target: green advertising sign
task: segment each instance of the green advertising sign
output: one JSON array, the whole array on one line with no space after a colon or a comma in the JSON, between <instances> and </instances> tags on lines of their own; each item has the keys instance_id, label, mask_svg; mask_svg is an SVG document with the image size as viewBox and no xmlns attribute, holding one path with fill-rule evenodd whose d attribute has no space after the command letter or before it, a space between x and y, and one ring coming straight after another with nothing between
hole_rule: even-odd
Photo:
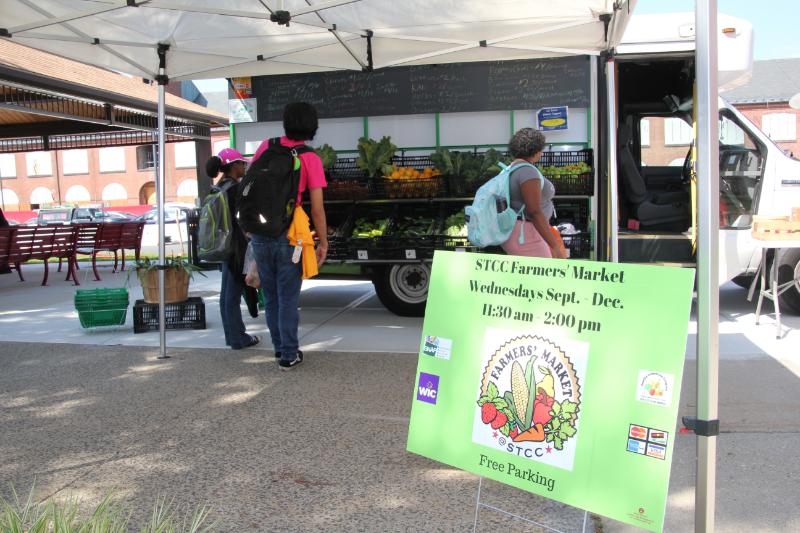
<instances>
[{"instance_id":1,"label":"green advertising sign","mask_svg":"<svg viewBox=\"0 0 800 533\"><path fill-rule=\"evenodd\" d=\"M412 452L550 498L653 531L662 530L675 432L694 275L694 270L649 266L436 251L434 259L414 393L407 449Z\"/></svg>"}]
</instances>

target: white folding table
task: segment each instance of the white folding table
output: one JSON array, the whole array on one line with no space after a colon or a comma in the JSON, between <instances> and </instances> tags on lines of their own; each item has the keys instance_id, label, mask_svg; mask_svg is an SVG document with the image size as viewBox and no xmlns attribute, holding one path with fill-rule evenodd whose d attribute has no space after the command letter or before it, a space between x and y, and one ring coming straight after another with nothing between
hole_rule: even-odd
<instances>
[{"instance_id":1,"label":"white folding table","mask_svg":"<svg viewBox=\"0 0 800 533\"><path fill-rule=\"evenodd\" d=\"M792 279L781 284L778 283L778 263L775 259L781 249L790 248L800 248L800 240L783 240L779 239L769 240L754 239L755 244L762 249L761 261L749 291L748 301L752 301L755 289L760 279L761 285L756 310L756 324L759 324L761 308L764 297L773 300L776 322L776 338L781 338L781 322L779 300L779 295L793 287L800 291L800 277L796 276ZM770 283L767 283L767 251L774 248L775 252L771 268Z\"/></svg>"}]
</instances>

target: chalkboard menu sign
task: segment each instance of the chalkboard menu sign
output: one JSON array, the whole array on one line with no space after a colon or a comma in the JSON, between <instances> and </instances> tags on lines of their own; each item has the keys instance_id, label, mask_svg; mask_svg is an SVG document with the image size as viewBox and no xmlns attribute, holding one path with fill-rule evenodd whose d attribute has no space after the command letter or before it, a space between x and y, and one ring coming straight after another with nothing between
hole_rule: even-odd
<instances>
[{"instance_id":1,"label":"chalkboard menu sign","mask_svg":"<svg viewBox=\"0 0 800 533\"><path fill-rule=\"evenodd\" d=\"M369 72L343 71L252 77L253 97L257 99L258 122L281 120L283 107L291 101L304 101L314 104L322 118L416 114L421 113L527 109L556 106L588 107L590 98L589 59L585 56L516 61L459 63L388 68Z\"/></svg>"}]
</instances>

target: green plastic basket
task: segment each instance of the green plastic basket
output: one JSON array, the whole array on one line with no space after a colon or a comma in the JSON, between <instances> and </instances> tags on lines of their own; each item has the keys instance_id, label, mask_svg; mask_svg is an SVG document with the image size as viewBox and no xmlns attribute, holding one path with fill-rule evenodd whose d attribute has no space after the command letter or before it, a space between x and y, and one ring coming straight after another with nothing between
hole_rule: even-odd
<instances>
[{"instance_id":1,"label":"green plastic basket","mask_svg":"<svg viewBox=\"0 0 800 533\"><path fill-rule=\"evenodd\" d=\"M127 307L123 309L93 310L83 311L78 312L80 324L84 328L124 325L127 317Z\"/></svg>"},{"instance_id":2,"label":"green plastic basket","mask_svg":"<svg viewBox=\"0 0 800 533\"><path fill-rule=\"evenodd\" d=\"M126 319L129 302L129 296L126 288L115 288L111 289L99 288L86 290L77 290L74 299L74 304L79 316L80 325L85 328L95 327L124 325Z\"/></svg>"}]
</instances>

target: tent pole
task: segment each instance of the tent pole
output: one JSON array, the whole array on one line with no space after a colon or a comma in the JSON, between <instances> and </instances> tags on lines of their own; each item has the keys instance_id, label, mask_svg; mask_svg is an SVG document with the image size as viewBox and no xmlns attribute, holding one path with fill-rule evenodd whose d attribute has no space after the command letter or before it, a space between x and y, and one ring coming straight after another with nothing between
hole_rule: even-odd
<instances>
[{"instance_id":1,"label":"tent pole","mask_svg":"<svg viewBox=\"0 0 800 533\"><path fill-rule=\"evenodd\" d=\"M159 45L158 52L160 61L158 80L158 112L157 116L158 128L157 181L157 197L159 246L159 267L158 271L159 293L159 354L158 359L168 359L166 351L165 298L165 210L164 206L165 198L165 88L168 81L166 74L166 51L169 46Z\"/></svg>"},{"instance_id":2,"label":"tent pole","mask_svg":"<svg viewBox=\"0 0 800 533\"><path fill-rule=\"evenodd\" d=\"M715 522L716 456L716 437L719 433L718 402L719 341L718 336L719 308L719 178L717 50L717 0L696 0L697 139L698 231L697 273L698 277L697 304L697 418L695 430L697 437L697 458L695 500L695 532L714 532Z\"/></svg>"},{"instance_id":3,"label":"tent pole","mask_svg":"<svg viewBox=\"0 0 800 533\"><path fill-rule=\"evenodd\" d=\"M604 245L609 251L608 261L618 262L618 195L617 172L617 121L616 72L616 65L613 57L609 57L605 62L606 76L606 89L608 122L607 126L608 172L608 204L609 212L607 222L609 226L607 235L609 239ZM606 236L606 228L603 228L603 235Z\"/></svg>"}]
</instances>

